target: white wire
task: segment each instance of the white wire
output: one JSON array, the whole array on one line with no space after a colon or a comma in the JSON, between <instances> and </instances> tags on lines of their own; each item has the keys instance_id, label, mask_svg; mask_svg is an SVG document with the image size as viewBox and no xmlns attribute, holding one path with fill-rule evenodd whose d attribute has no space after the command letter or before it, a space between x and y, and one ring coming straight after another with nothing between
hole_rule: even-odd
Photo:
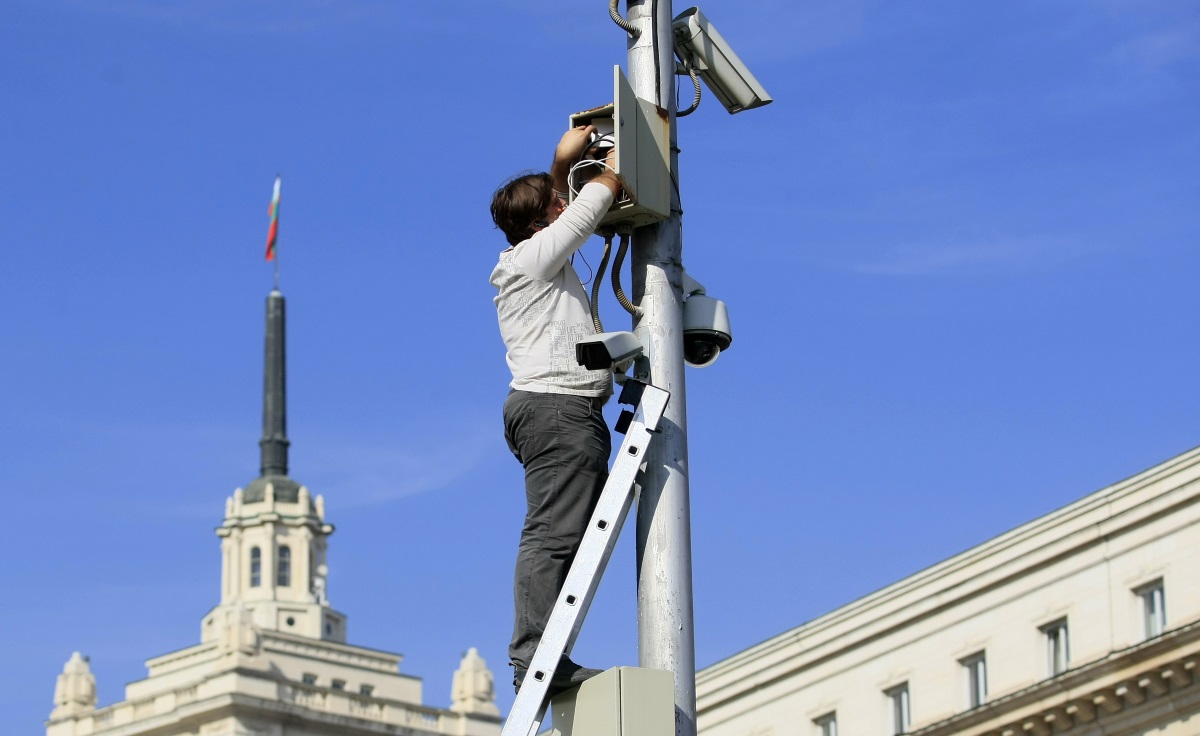
<instances>
[{"instance_id":1,"label":"white wire","mask_svg":"<svg viewBox=\"0 0 1200 736\"><path fill-rule=\"evenodd\" d=\"M572 183L576 169L587 164L598 164L610 168L600 159L589 159L583 158L587 151L606 141L612 146L615 146L615 133L607 133L598 136L587 145L579 161L570 168L568 175L568 187L576 197L579 193L574 187ZM612 173L616 174L615 169Z\"/></svg>"},{"instance_id":2,"label":"white wire","mask_svg":"<svg viewBox=\"0 0 1200 736\"><path fill-rule=\"evenodd\" d=\"M568 178L568 185L573 195L578 196L580 192L574 185L575 174L576 170L586 166L598 165L610 171L615 175L618 175L615 169L604 161L596 159L584 159L573 165L569 171Z\"/></svg>"},{"instance_id":3,"label":"white wire","mask_svg":"<svg viewBox=\"0 0 1200 736\"><path fill-rule=\"evenodd\" d=\"M613 145L615 145L615 135L612 133L605 133L600 135L599 135L592 141L588 145L585 149L585 151L597 146L601 143L607 140Z\"/></svg>"}]
</instances>

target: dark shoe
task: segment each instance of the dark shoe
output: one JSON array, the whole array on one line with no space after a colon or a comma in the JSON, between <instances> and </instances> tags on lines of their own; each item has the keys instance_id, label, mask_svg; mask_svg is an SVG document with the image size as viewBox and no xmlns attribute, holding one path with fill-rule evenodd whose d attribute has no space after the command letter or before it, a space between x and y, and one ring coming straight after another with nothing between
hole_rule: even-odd
<instances>
[{"instance_id":1,"label":"dark shoe","mask_svg":"<svg viewBox=\"0 0 1200 736\"><path fill-rule=\"evenodd\" d=\"M564 657L560 662L551 679L547 697L553 697L580 684L589 679L603 672L603 670L583 667ZM524 667L514 666L514 689L519 692L527 671Z\"/></svg>"}]
</instances>

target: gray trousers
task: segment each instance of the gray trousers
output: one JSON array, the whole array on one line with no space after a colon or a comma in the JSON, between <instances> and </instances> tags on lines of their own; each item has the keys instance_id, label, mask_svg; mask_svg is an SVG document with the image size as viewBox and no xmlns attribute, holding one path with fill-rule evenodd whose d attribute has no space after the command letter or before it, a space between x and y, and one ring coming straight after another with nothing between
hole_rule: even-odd
<instances>
[{"instance_id":1,"label":"gray trousers","mask_svg":"<svg viewBox=\"0 0 1200 736\"><path fill-rule=\"evenodd\" d=\"M611 439L601 411L603 400L580 396L511 391L504 405L505 436L509 447L525 469L527 510L517 554L514 588L515 617L513 637L509 650L511 664L527 670L607 478Z\"/></svg>"}]
</instances>

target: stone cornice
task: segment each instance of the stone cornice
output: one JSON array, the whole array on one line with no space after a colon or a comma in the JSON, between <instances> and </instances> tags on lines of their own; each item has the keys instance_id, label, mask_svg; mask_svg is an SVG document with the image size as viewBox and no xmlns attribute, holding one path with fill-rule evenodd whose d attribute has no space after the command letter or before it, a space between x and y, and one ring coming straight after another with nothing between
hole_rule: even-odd
<instances>
[{"instance_id":1,"label":"stone cornice","mask_svg":"<svg viewBox=\"0 0 1200 736\"><path fill-rule=\"evenodd\" d=\"M72 724L70 732L76 736L134 736L141 734L176 733L179 725L199 726L230 715L251 716L260 715L276 722L285 718L291 723L303 722L336 728L338 733L350 735L387 734L391 736L424 736L429 734L493 736L499 733L500 717L475 714L459 714L443 709L360 695L343 691L280 681L276 699L240 693L237 677L272 680L278 679L257 671L238 668L158 696L119 703L84 714L77 714L47 721L48 727Z\"/></svg>"},{"instance_id":2,"label":"stone cornice","mask_svg":"<svg viewBox=\"0 0 1200 736\"><path fill-rule=\"evenodd\" d=\"M267 630L259 631L263 648L266 651L344 664L414 680L421 679L410 675L398 674L398 666L403 660L403 655L386 651L305 637ZM183 669L216 659L219 655L217 642L208 642L154 657L145 662L151 677Z\"/></svg>"},{"instance_id":3,"label":"stone cornice","mask_svg":"<svg viewBox=\"0 0 1200 736\"><path fill-rule=\"evenodd\" d=\"M243 529L261 526L267 523L275 523L290 527L306 527L316 532L331 534L335 531L334 525L326 523L315 515L311 514L287 514L272 510L249 516L242 516L227 518L223 520L222 526L216 528L216 533L220 536L227 536L232 529L239 528Z\"/></svg>"},{"instance_id":4,"label":"stone cornice","mask_svg":"<svg viewBox=\"0 0 1200 736\"><path fill-rule=\"evenodd\" d=\"M1069 731L1080 725L1121 717L1127 720L1136 720L1136 709L1151 710L1156 699L1177 698L1187 691L1188 700L1200 700L1200 687L1196 687L1197 666L1200 661L1200 622L1193 622L1154 639L1117 652L942 721L911 732L911 736L1042 736ZM1105 734L1117 732L1106 728Z\"/></svg>"},{"instance_id":5,"label":"stone cornice","mask_svg":"<svg viewBox=\"0 0 1200 736\"><path fill-rule=\"evenodd\" d=\"M189 667L214 659L218 656L218 646L216 642L208 642L154 657L145 661L146 666L152 676L159 673L175 671Z\"/></svg>"},{"instance_id":6,"label":"stone cornice","mask_svg":"<svg viewBox=\"0 0 1200 736\"><path fill-rule=\"evenodd\" d=\"M341 663L397 675L398 664L403 661L403 655L385 651L271 631L260 631L263 650L321 660ZM421 679L408 675L398 675L411 679Z\"/></svg>"}]
</instances>

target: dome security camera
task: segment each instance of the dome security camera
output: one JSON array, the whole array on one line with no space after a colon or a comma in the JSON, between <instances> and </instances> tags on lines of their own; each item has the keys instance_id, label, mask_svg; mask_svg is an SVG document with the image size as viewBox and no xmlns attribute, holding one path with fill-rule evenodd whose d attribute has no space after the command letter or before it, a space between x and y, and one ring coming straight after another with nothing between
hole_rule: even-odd
<instances>
[{"instance_id":1,"label":"dome security camera","mask_svg":"<svg viewBox=\"0 0 1200 736\"><path fill-rule=\"evenodd\" d=\"M694 367L706 367L714 363L720 353L731 346L732 336L727 307L723 301L707 296L704 287L684 272L683 277L685 298L683 306L683 346L685 363Z\"/></svg>"},{"instance_id":2,"label":"dome security camera","mask_svg":"<svg viewBox=\"0 0 1200 736\"><path fill-rule=\"evenodd\" d=\"M714 362L722 351L727 350L731 346L732 339L726 304L722 301L705 295L697 294L688 297L683 306L683 335L684 359L687 364L696 367L706 367Z\"/></svg>"}]
</instances>

